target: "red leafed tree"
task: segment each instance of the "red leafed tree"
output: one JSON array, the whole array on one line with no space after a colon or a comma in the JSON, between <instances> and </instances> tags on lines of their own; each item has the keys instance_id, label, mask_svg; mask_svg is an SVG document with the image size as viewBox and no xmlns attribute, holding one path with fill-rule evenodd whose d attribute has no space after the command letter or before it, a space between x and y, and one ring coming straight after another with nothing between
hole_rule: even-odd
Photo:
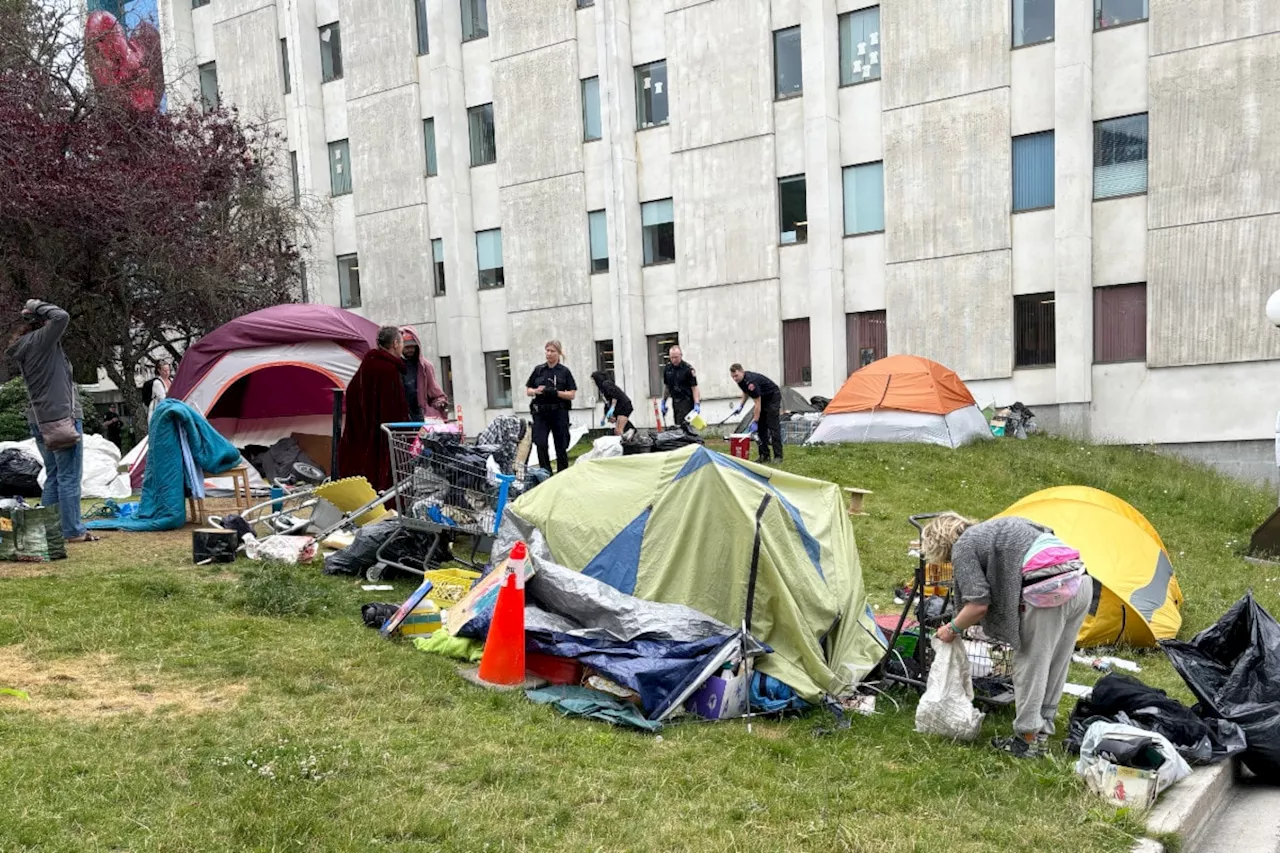
<instances>
[{"instance_id":1,"label":"red leafed tree","mask_svg":"<svg viewBox=\"0 0 1280 853\"><path fill-rule=\"evenodd\" d=\"M79 371L101 365L125 395L126 409L139 411L138 377L163 353L175 359L190 340L243 313L298 298L301 285L300 246L309 232L309 218L281 177L282 140L264 125L246 124L234 110L206 110L196 103L176 104L171 92L168 112L139 107L151 100L126 87L94 86L86 69L75 0L0 0L0 324L32 296L67 307L73 318L66 345Z\"/></svg>"}]
</instances>

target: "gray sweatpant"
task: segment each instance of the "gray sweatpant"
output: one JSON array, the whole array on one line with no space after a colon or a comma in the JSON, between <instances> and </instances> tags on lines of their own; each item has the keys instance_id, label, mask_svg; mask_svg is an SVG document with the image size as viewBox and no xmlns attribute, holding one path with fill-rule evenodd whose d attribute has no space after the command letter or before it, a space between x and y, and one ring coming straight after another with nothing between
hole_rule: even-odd
<instances>
[{"instance_id":1,"label":"gray sweatpant","mask_svg":"<svg viewBox=\"0 0 1280 853\"><path fill-rule=\"evenodd\" d=\"M1013 730L1020 735L1040 733L1051 735L1055 732L1055 721L1077 636L1090 607L1094 580L1086 575L1076 595L1062 606L1049 608L1024 607L1020 617L1020 650L1014 654L1013 679L1016 713Z\"/></svg>"}]
</instances>

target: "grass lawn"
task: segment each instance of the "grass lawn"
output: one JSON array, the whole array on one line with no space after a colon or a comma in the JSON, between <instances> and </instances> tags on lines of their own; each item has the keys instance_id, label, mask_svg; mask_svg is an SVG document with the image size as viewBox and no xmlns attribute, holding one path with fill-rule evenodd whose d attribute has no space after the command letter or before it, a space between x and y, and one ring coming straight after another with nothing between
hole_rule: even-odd
<instances>
[{"instance_id":1,"label":"grass lawn","mask_svg":"<svg viewBox=\"0 0 1280 853\"><path fill-rule=\"evenodd\" d=\"M451 663L380 638L359 622L360 603L403 598L408 582L392 593L365 593L356 583L307 570L191 566L189 532L153 535L115 534L102 544L73 546L72 559L49 567L0 563L0 686L27 689L32 701L0 698L0 850L762 851L1122 851L1142 829L1135 817L1101 805L1076 782L1068 758L1016 763L983 746L956 745L914 734L912 697L835 732L825 711L793 720L674 725L655 737L561 717L518 696L488 693L461 682ZM865 578L876 606L892 609L891 588L910 574L908 514L948 508L985 517L1042 486L1079 483L1111 490L1143 510L1165 539L1186 596L1184 637L1208 625L1250 586L1269 608L1279 605L1277 570L1253 567L1240 557L1250 532L1275 506L1275 496L1151 453L1043 439L999 441L955 452L918 446L788 450L787 469L875 491L856 525ZM1141 655L1144 679L1189 696L1159 654ZM1010 728L1008 712L988 717L985 737ZM1092 681L1093 671L1073 666L1074 680Z\"/></svg>"}]
</instances>

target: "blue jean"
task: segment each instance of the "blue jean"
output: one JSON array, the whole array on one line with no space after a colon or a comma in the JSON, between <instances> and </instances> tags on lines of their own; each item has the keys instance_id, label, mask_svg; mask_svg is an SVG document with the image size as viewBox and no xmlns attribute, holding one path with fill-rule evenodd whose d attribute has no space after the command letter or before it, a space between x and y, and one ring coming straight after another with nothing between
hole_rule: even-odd
<instances>
[{"instance_id":1,"label":"blue jean","mask_svg":"<svg viewBox=\"0 0 1280 853\"><path fill-rule=\"evenodd\" d=\"M31 425L31 431L43 460L46 478L42 495L42 505L47 506L59 505L62 535L69 540L83 537L88 532L81 518L81 487L83 456L83 440L67 450L50 451L45 445L37 425ZM83 436L82 421L76 420L77 431Z\"/></svg>"}]
</instances>

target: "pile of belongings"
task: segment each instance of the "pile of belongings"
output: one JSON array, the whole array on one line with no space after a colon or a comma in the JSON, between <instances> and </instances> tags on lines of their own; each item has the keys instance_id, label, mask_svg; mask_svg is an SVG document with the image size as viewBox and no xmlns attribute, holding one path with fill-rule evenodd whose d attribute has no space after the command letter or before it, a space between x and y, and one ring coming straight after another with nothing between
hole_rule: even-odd
<instances>
[{"instance_id":1,"label":"pile of belongings","mask_svg":"<svg viewBox=\"0 0 1280 853\"><path fill-rule=\"evenodd\" d=\"M1016 402L1011 406L1000 409L995 413L990 422L993 435L1000 437L1012 437L1024 440L1032 433L1036 432L1038 428L1034 412L1020 402Z\"/></svg>"},{"instance_id":2,"label":"pile of belongings","mask_svg":"<svg viewBox=\"0 0 1280 853\"><path fill-rule=\"evenodd\" d=\"M1161 646L1198 701L1194 711L1207 720L1237 724L1242 731L1246 745L1240 759L1257 776L1269 783L1280 782L1280 624L1248 593L1228 610L1216 623L1186 642L1171 640L1162 641Z\"/></svg>"},{"instance_id":3,"label":"pile of belongings","mask_svg":"<svg viewBox=\"0 0 1280 853\"><path fill-rule=\"evenodd\" d=\"M644 453L657 453L674 451L690 445L703 445L703 441L697 434L685 428L669 429L653 434L633 432L621 438L622 455L627 456Z\"/></svg>"},{"instance_id":4,"label":"pile of belongings","mask_svg":"<svg viewBox=\"0 0 1280 853\"><path fill-rule=\"evenodd\" d=\"M293 436L281 439L269 448L259 445L250 445L245 447L242 452L244 459L256 469L268 483L274 483L277 479L290 480L299 476L299 465L304 472L310 469L323 470L302 448Z\"/></svg>"},{"instance_id":5,"label":"pile of belongings","mask_svg":"<svg viewBox=\"0 0 1280 853\"><path fill-rule=\"evenodd\" d=\"M1095 722L1089 728L1081 744L1076 771L1083 778L1090 789L1115 805L1141 809L1150 807L1158 795L1175 783L1191 774L1191 769L1166 738L1159 734L1119 723Z\"/></svg>"},{"instance_id":6,"label":"pile of belongings","mask_svg":"<svg viewBox=\"0 0 1280 853\"><path fill-rule=\"evenodd\" d=\"M1099 722L1118 723L1161 735L1166 738L1183 758L1193 765L1207 765L1219 762L1244 750L1246 737L1237 724L1220 719L1204 719L1160 690L1129 676L1113 673L1105 676L1096 683L1090 698L1079 700L1071 715L1066 746L1070 753L1079 753L1083 742L1092 725Z\"/></svg>"},{"instance_id":7,"label":"pile of belongings","mask_svg":"<svg viewBox=\"0 0 1280 853\"><path fill-rule=\"evenodd\" d=\"M350 575L376 581L387 580L387 561L409 565L422 564L424 569L433 567L452 559L449 538L402 527L398 518L389 517L358 529L351 545L342 550L330 553L325 557L323 573L331 575ZM383 561L378 560L378 551L388 542Z\"/></svg>"}]
</instances>

